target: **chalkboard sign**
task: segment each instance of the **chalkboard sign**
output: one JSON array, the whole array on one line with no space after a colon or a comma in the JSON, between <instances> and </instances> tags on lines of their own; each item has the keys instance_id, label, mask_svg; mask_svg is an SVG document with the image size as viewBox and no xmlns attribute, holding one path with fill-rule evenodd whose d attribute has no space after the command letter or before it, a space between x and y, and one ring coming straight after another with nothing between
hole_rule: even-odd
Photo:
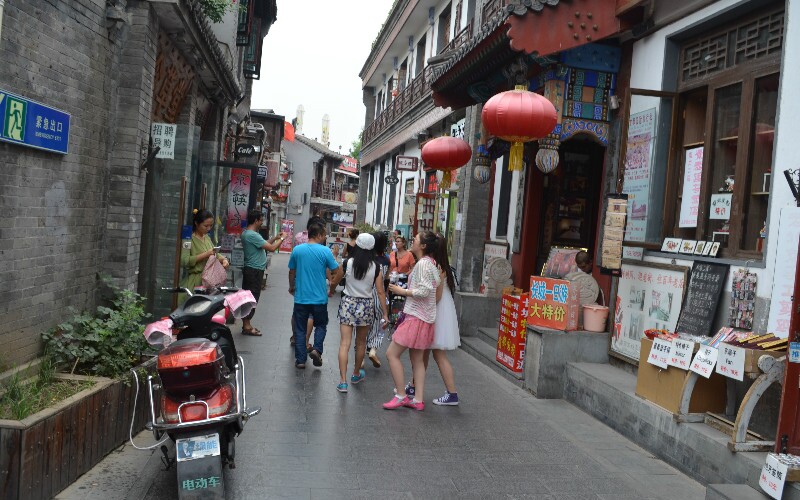
<instances>
[{"instance_id":1,"label":"chalkboard sign","mask_svg":"<svg viewBox=\"0 0 800 500\"><path fill-rule=\"evenodd\" d=\"M703 262L696 262L692 270L686 296L676 328L677 332L695 335L709 335L726 279L727 272L729 266L722 264Z\"/></svg>"}]
</instances>

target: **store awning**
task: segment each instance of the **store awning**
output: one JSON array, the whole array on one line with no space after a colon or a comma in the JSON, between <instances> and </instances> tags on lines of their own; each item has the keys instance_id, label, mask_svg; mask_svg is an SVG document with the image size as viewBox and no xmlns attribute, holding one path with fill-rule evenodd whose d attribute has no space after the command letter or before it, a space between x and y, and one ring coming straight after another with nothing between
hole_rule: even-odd
<instances>
[{"instance_id":1,"label":"store awning","mask_svg":"<svg viewBox=\"0 0 800 500\"><path fill-rule=\"evenodd\" d=\"M360 176L356 173L355 173L340 169L334 169L334 172L343 174L350 177L359 178Z\"/></svg>"}]
</instances>

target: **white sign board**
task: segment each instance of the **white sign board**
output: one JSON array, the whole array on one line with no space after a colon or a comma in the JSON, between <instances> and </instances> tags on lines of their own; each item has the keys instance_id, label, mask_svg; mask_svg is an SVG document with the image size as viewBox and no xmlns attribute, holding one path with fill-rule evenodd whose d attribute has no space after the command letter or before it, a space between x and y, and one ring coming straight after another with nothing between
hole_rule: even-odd
<instances>
[{"instance_id":1,"label":"white sign board","mask_svg":"<svg viewBox=\"0 0 800 500\"><path fill-rule=\"evenodd\" d=\"M639 247L633 247L623 246L623 252L622 257L625 259L639 260L639 261L643 260L644 254L644 249Z\"/></svg>"},{"instance_id":2,"label":"white sign board","mask_svg":"<svg viewBox=\"0 0 800 500\"><path fill-rule=\"evenodd\" d=\"M699 148L690 149L685 152L685 156L683 185L679 223L679 227L696 227L698 218L700 191L702 176L704 147L697 147Z\"/></svg>"},{"instance_id":3,"label":"white sign board","mask_svg":"<svg viewBox=\"0 0 800 500\"><path fill-rule=\"evenodd\" d=\"M781 210L777 235L771 233L770 237L777 236L777 253L775 261L780 264L774 275L767 331L772 332L778 337L787 339L789 332L793 291L798 245L798 239L800 239L800 226L797 222L800 218L800 207L786 207Z\"/></svg>"},{"instance_id":4,"label":"white sign board","mask_svg":"<svg viewBox=\"0 0 800 500\"><path fill-rule=\"evenodd\" d=\"M152 123L151 128L151 136L153 143L153 147L161 147L160 151L156 154L156 158L174 159L174 152L177 126L176 124L156 123Z\"/></svg>"},{"instance_id":5,"label":"white sign board","mask_svg":"<svg viewBox=\"0 0 800 500\"><path fill-rule=\"evenodd\" d=\"M724 376L741 381L743 381L745 358L745 350L741 348L721 343L719 349L719 355L716 367L716 372Z\"/></svg>"},{"instance_id":6,"label":"white sign board","mask_svg":"<svg viewBox=\"0 0 800 500\"><path fill-rule=\"evenodd\" d=\"M614 326L611 342L611 350L630 358L639 360L640 342L645 330L652 328L674 331L677 323L683 299L687 268L679 266L659 266L645 262L634 264L623 260L614 312Z\"/></svg>"},{"instance_id":7,"label":"white sign board","mask_svg":"<svg viewBox=\"0 0 800 500\"><path fill-rule=\"evenodd\" d=\"M660 338L656 338L653 342L647 362L661 368L665 369L669 366L668 363L673 343Z\"/></svg>"},{"instance_id":8,"label":"white sign board","mask_svg":"<svg viewBox=\"0 0 800 500\"><path fill-rule=\"evenodd\" d=\"M726 220L730 220L732 197L732 193L725 193L721 194L711 194L710 204L709 219Z\"/></svg>"},{"instance_id":9,"label":"white sign board","mask_svg":"<svg viewBox=\"0 0 800 500\"><path fill-rule=\"evenodd\" d=\"M710 377L714 369L719 353L717 349L709 346L701 346L699 350L695 356L691 366L691 371L692 371L706 378Z\"/></svg>"},{"instance_id":10,"label":"white sign board","mask_svg":"<svg viewBox=\"0 0 800 500\"><path fill-rule=\"evenodd\" d=\"M684 370L689 370L694 350L695 342L678 339L674 339L672 343L672 347L668 364Z\"/></svg>"},{"instance_id":11,"label":"white sign board","mask_svg":"<svg viewBox=\"0 0 800 500\"><path fill-rule=\"evenodd\" d=\"M787 465L782 463L776 458L774 454L768 453L765 463L762 469L759 480L759 484L763 491L764 491L773 498L777 500L781 499L782 494L788 469Z\"/></svg>"}]
</instances>

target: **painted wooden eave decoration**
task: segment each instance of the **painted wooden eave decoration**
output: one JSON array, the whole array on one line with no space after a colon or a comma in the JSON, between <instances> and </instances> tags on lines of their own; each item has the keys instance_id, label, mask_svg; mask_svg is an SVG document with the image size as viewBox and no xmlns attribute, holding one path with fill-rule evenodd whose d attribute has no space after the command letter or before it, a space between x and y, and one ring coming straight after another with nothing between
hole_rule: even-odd
<instances>
[{"instance_id":1,"label":"painted wooden eave decoration","mask_svg":"<svg viewBox=\"0 0 800 500\"><path fill-rule=\"evenodd\" d=\"M506 20L507 34L511 48L515 51L537 56L545 56L560 52L612 36L620 32L621 23L617 15L617 2L610 0L599 1L595 0L574 0L570 2L561 2L557 8L545 8L545 4L552 4L558 1L531 1L531 6L519 5Z\"/></svg>"}]
</instances>

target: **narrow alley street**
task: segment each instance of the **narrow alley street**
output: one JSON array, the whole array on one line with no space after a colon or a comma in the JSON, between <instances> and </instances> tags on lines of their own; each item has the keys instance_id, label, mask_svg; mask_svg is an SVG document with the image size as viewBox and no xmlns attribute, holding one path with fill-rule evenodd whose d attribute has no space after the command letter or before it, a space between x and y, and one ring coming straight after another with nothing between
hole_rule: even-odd
<instances>
[{"instance_id":1,"label":"narrow alley street","mask_svg":"<svg viewBox=\"0 0 800 500\"><path fill-rule=\"evenodd\" d=\"M329 306L331 321L321 368L295 369L289 339L292 298L287 292L287 254L273 255L266 289L253 323L265 334L262 338L239 336L239 325L234 326L237 345L247 364L248 400L263 406L263 412L249 422L237 446L237 469L224 471L228 499L290 498L294 499L421 498L632 499L660 498L703 499L705 488L563 400L537 400L459 349L451 354L462 404L456 408L427 405L424 412L382 410L381 405L392 394L388 365L375 369L367 362L367 379L344 394L337 393L338 373L336 358L339 340L335 298ZM175 471L162 471L158 453L135 450L127 443L56 498L64 500L171 499L176 497ZM434 363L429 371L426 404L443 393L444 387ZM139 446L152 443L152 435L145 432L136 438Z\"/></svg>"}]
</instances>

